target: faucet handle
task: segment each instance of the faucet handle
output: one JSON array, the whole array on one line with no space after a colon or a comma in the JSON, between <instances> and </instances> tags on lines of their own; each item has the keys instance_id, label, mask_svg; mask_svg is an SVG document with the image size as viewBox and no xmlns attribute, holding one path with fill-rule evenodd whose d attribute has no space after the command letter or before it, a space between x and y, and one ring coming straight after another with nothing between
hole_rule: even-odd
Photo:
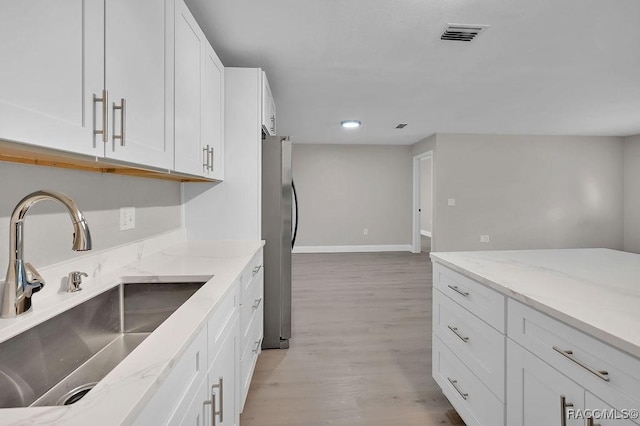
<instances>
[{"instance_id":1,"label":"faucet handle","mask_svg":"<svg viewBox=\"0 0 640 426\"><path fill-rule=\"evenodd\" d=\"M80 286L82 283L82 277L88 277L87 273L79 271L73 271L68 274L68 292L76 292L82 289Z\"/></svg>"},{"instance_id":2,"label":"faucet handle","mask_svg":"<svg viewBox=\"0 0 640 426\"><path fill-rule=\"evenodd\" d=\"M27 297L31 297L31 294L40 290L45 284L45 280L38 272L33 265L27 262L25 266L26 279L28 284L28 287L25 292Z\"/></svg>"}]
</instances>

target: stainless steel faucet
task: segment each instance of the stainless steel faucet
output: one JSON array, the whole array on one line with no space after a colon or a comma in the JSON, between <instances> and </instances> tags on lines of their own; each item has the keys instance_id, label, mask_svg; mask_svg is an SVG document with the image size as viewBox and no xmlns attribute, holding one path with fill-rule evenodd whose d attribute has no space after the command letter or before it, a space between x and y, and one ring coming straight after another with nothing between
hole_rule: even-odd
<instances>
[{"instance_id":1,"label":"stainless steel faucet","mask_svg":"<svg viewBox=\"0 0 640 426\"><path fill-rule=\"evenodd\" d=\"M91 250L91 239L89 227L82 213L74 201L64 193L40 190L32 193L23 198L14 209L10 221L10 242L9 263L6 278L4 285L0 317L5 318L13 318L31 309L31 298L33 293L39 291L45 284L44 280L30 263L25 263L23 257L23 232L25 215L31 206L42 200L56 200L60 202L67 208L72 220L74 229L72 250L79 251Z\"/></svg>"}]
</instances>

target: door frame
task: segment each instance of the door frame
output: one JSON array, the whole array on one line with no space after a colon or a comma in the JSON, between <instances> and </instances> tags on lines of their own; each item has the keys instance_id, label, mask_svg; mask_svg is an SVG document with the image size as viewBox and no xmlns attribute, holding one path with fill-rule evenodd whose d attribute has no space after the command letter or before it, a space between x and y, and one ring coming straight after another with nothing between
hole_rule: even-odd
<instances>
[{"instance_id":1,"label":"door frame","mask_svg":"<svg viewBox=\"0 0 640 426\"><path fill-rule=\"evenodd\" d=\"M433 192L434 182L433 178L434 162L433 150L432 150L413 156L413 207L412 244L412 253L421 253L421 234L420 211L419 213L421 199L421 161L424 159L430 158L432 162L431 173L431 188L432 200L430 209L433 217ZM433 243L434 230L432 224L431 236Z\"/></svg>"}]
</instances>

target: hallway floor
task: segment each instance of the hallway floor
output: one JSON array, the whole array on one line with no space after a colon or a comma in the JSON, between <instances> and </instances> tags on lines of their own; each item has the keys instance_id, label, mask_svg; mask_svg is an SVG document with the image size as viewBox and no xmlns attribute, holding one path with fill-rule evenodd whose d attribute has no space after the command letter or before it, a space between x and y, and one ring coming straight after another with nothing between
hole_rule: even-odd
<instances>
[{"instance_id":1,"label":"hallway floor","mask_svg":"<svg viewBox=\"0 0 640 426\"><path fill-rule=\"evenodd\" d=\"M431 377L431 326L432 322L431 265L428 255L431 240L423 236L423 253L418 255L404 252L375 253L296 254L293 259L293 336L289 350L266 350L260 355L241 421L241 426L380 426L384 425L403 426L464 425Z\"/></svg>"}]
</instances>

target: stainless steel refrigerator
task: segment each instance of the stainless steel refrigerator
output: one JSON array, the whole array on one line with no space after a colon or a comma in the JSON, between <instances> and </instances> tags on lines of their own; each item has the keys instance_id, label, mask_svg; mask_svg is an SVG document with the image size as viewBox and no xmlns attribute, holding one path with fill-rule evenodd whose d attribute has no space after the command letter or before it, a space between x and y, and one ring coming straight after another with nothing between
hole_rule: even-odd
<instances>
[{"instance_id":1,"label":"stainless steel refrigerator","mask_svg":"<svg viewBox=\"0 0 640 426\"><path fill-rule=\"evenodd\" d=\"M297 200L292 178L291 155L291 142L288 137L273 136L263 139L262 144L262 239L266 241L264 252L264 334L262 349L288 349L291 336L291 254L297 231Z\"/></svg>"}]
</instances>

